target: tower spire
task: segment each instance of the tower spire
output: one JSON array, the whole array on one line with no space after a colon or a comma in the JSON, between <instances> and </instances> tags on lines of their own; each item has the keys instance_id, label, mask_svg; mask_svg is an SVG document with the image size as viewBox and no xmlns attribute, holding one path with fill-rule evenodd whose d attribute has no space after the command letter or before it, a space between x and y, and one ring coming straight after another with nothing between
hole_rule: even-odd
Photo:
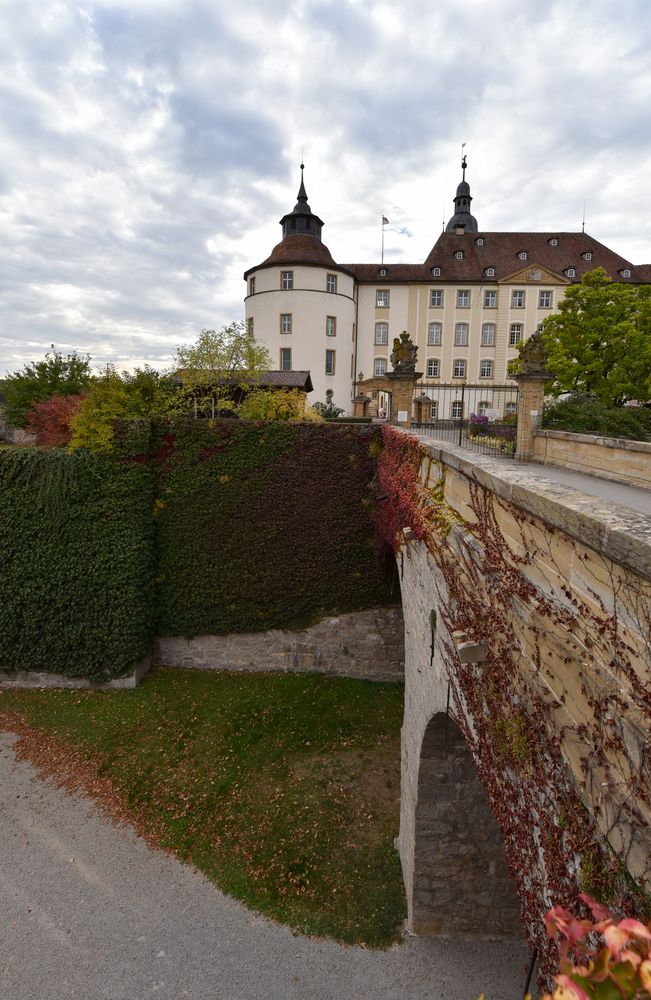
<instances>
[{"instance_id":1,"label":"tower spire","mask_svg":"<svg viewBox=\"0 0 651 1000\"><path fill-rule=\"evenodd\" d=\"M465 174L467 167L467 158L463 150L467 143L462 143L462 159L461 163L462 171L462 179L457 188L456 195L454 199L455 211L453 216L447 224L446 231L453 232L458 228L462 228L463 232L478 232L478 226L477 221L470 211L470 206L472 199L469 185L465 178Z\"/></svg>"},{"instance_id":2,"label":"tower spire","mask_svg":"<svg viewBox=\"0 0 651 1000\"><path fill-rule=\"evenodd\" d=\"M313 213L309 205L304 180L304 172L305 166L302 160L300 164L301 178L296 203L292 211L284 216L280 221L283 228L283 237L294 235L309 235L321 239L321 233L324 222Z\"/></svg>"}]
</instances>

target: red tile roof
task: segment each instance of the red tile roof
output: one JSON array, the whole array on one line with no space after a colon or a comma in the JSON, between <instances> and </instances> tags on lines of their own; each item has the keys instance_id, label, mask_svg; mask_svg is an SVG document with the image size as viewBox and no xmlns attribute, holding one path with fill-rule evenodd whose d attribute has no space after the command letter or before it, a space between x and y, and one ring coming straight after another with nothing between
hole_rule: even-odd
<instances>
[{"instance_id":1,"label":"red tile roof","mask_svg":"<svg viewBox=\"0 0 651 1000\"><path fill-rule=\"evenodd\" d=\"M431 273L433 267L441 267L440 281L472 282L499 281L525 268L537 265L563 276L567 268L574 267L577 274L569 282L579 281L584 273L602 266L613 280L635 283L651 280L651 265L635 266L587 234L554 232L539 233L518 233L486 232L457 234L444 232L440 236L423 264L346 264L341 266L352 272L360 282L377 284L397 282L432 282L437 280ZM495 269L495 275L487 279L485 271L489 266ZM626 268L631 269L631 278L625 278L619 273ZM527 251L527 260L520 259L518 253ZM458 260L455 255L460 250L465 255ZM382 266L387 272L382 277L379 272ZM591 252L591 259L587 260L582 256ZM550 240L557 240L557 245L551 245Z\"/></svg>"},{"instance_id":2,"label":"red tile roof","mask_svg":"<svg viewBox=\"0 0 651 1000\"><path fill-rule=\"evenodd\" d=\"M281 264L292 264L297 265L304 264L317 265L335 268L337 267L328 248L317 237L306 235L291 235L286 237L274 247L270 255L261 263L247 270L244 275L245 280L250 273L263 267Z\"/></svg>"}]
</instances>

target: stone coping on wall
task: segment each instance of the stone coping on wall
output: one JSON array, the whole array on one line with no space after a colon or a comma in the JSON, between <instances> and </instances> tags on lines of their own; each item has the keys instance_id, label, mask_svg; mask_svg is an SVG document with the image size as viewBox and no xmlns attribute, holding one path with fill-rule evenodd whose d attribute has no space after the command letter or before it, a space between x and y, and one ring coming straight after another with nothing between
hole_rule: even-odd
<instances>
[{"instance_id":1,"label":"stone coping on wall","mask_svg":"<svg viewBox=\"0 0 651 1000\"><path fill-rule=\"evenodd\" d=\"M579 443L596 445L602 447L631 451L639 451L651 455L651 442L640 441L624 438L606 437L602 436L551 429L539 429L535 431L536 436L572 441Z\"/></svg>"},{"instance_id":2,"label":"stone coping on wall","mask_svg":"<svg viewBox=\"0 0 651 1000\"><path fill-rule=\"evenodd\" d=\"M651 575L651 516L587 493L518 468L517 464L510 464L485 456L472 453L456 446L419 436L420 443L431 453L433 460L456 470L473 479L505 501L519 507L607 556L615 562L647 577Z\"/></svg>"},{"instance_id":3,"label":"stone coping on wall","mask_svg":"<svg viewBox=\"0 0 651 1000\"><path fill-rule=\"evenodd\" d=\"M30 689L47 688L106 690L133 689L137 686L149 670L152 662L150 654L137 664L129 674L107 681L94 681L86 677L70 677L63 675L38 671L0 671L0 688Z\"/></svg>"}]
</instances>

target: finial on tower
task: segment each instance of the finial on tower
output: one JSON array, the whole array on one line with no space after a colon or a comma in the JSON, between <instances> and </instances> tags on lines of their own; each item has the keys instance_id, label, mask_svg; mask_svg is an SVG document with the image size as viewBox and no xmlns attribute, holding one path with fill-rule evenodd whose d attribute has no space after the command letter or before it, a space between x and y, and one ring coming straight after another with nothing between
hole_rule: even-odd
<instances>
[{"instance_id":1,"label":"finial on tower","mask_svg":"<svg viewBox=\"0 0 651 1000\"><path fill-rule=\"evenodd\" d=\"M461 159L462 173L462 181L465 181L465 172L467 164L467 156L463 152L465 147L467 143L463 142L461 146L462 160Z\"/></svg>"}]
</instances>

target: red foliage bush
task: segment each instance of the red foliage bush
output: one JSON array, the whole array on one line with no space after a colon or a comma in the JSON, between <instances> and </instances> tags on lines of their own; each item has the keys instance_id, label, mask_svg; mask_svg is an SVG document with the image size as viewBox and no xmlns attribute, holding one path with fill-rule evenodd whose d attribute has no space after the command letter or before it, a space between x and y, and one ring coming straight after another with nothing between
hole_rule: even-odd
<instances>
[{"instance_id":1,"label":"red foliage bush","mask_svg":"<svg viewBox=\"0 0 651 1000\"><path fill-rule=\"evenodd\" d=\"M34 434L38 445L49 447L59 447L68 445L72 435L70 424L72 419L79 412L82 402L87 397L83 394L73 394L66 396L56 394L46 401L35 404L27 414L26 428L29 433Z\"/></svg>"},{"instance_id":2,"label":"red foliage bush","mask_svg":"<svg viewBox=\"0 0 651 1000\"><path fill-rule=\"evenodd\" d=\"M401 542L400 533L404 527L410 527L416 539L426 538L428 526L425 499L426 491L419 478L421 447L417 438L400 432L389 426L382 426L383 447L378 465L377 476L379 494L387 496L387 501L380 504L376 518L376 541L380 551L397 553Z\"/></svg>"}]
</instances>

